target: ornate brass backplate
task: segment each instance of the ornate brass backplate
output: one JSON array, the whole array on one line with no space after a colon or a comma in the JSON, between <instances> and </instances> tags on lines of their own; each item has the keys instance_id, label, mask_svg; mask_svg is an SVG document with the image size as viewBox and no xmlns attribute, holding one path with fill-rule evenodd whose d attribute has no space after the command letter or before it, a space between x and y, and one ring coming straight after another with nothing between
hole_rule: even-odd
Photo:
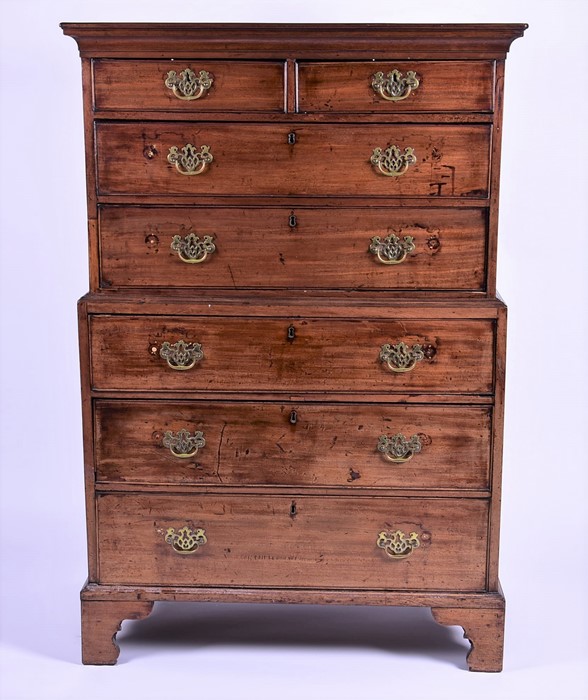
<instances>
[{"instance_id":1,"label":"ornate brass backplate","mask_svg":"<svg viewBox=\"0 0 588 700\"><path fill-rule=\"evenodd\" d=\"M204 436L201 431L197 431L192 435L187 429L183 428L176 433L169 431L165 432L162 442L163 446L169 449L173 456L184 459L190 458L196 455L199 449L203 448L206 444Z\"/></svg>"},{"instance_id":2,"label":"ornate brass backplate","mask_svg":"<svg viewBox=\"0 0 588 700\"><path fill-rule=\"evenodd\" d=\"M390 461L397 463L402 463L411 459L416 454L421 452L422 448L422 444L418 435L414 435L407 439L403 434L399 433L390 437L383 435L380 436L377 446L377 450L382 453L384 457Z\"/></svg>"},{"instance_id":3,"label":"ornate brass backplate","mask_svg":"<svg viewBox=\"0 0 588 700\"><path fill-rule=\"evenodd\" d=\"M174 71L169 71L164 81L165 86L173 91L173 93L178 99L188 101L196 100L205 95L212 85L214 81L213 77L209 72L202 70L197 74L189 68L187 68L178 74Z\"/></svg>"},{"instance_id":4,"label":"ornate brass backplate","mask_svg":"<svg viewBox=\"0 0 588 700\"><path fill-rule=\"evenodd\" d=\"M411 93L419 87L420 82L415 71L407 71L405 77L399 70L395 69L385 74L381 71L376 72L372 77L372 87L377 94L387 101L398 102L408 98Z\"/></svg>"},{"instance_id":5,"label":"ornate brass backplate","mask_svg":"<svg viewBox=\"0 0 588 700\"><path fill-rule=\"evenodd\" d=\"M403 559L411 555L415 549L420 546L419 535L415 532L411 532L408 536L400 530L391 532L383 531L379 533L376 543L378 547L384 550L387 555L393 559Z\"/></svg>"},{"instance_id":6,"label":"ornate brass backplate","mask_svg":"<svg viewBox=\"0 0 588 700\"><path fill-rule=\"evenodd\" d=\"M167 158L168 162L174 164L178 172L183 175L192 176L201 174L214 159L210 151L210 146L206 145L202 145L199 150L194 144L189 143L180 148L174 146L170 147Z\"/></svg>"},{"instance_id":7,"label":"ornate brass backplate","mask_svg":"<svg viewBox=\"0 0 588 700\"><path fill-rule=\"evenodd\" d=\"M392 372L401 373L413 370L417 363L423 360L425 355L421 344L415 344L410 348L404 341L396 344L385 344L381 346L379 357L380 361L386 364Z\"/></svg>"},{"instance_id":8,"label":"ornate brass backplate","mask_svg":"<svg viewBox=\"0 0 588 700\"><path fill-rule=\"evenodd\" d=\"M196 553L200 548L208 542L203 528L199 528L194 530L186 525L177 531L173 528L168 528L165 535L165 542L171 545L175 552L183 555Z\"/></svg>"},{"instance_id":9,"label":"ornate brass backplate","mask_svg":"<svg viewBox=\"0 0 588 700\"><path fill-rule=\"evenodd\" d=\"M184 263L194 264L203 263L209 255L215 252L216 247L213 241L213 237L209 235L204 236L201 241L200 237L193 233L190 233L185 236L174 235L170 247Z\"/></svg>"},{"instance_id":10,"label":"ornate brass backplate","mask_svg":"<svg viewBox=\"0 0 588 700\"><path fill-rule=\"evenodd\" d=\"M199 361L205 356L199 343L188 343L183 340L180 340L175 343L171 344L167 341L163 342L159 353L161 358L165 360L170 368L176 370L187 370L192 368Z\"/></svg>"}]
</instances>

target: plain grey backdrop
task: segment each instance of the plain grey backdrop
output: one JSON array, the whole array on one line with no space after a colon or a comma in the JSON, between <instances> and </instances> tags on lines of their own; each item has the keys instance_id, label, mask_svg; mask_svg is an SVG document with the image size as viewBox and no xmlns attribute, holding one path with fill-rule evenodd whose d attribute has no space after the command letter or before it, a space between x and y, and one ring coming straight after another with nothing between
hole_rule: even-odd
<instances>
[{"instance_id":1,"label":"plain grey backdrop","mask_svg":"<svg viewBox=\"0 0 588 700\"><path fill-rule=\"evenodd\" d=\"M587 140L587 5L584 0L415 1L411 2L330 0L190 2L186 0L2 0L0 73L1 335L1 635L0 697L4 700L131 698L151 699L254 700L379 700L385 698L563 700L587 698L587 457L588 409ZM504 672L498 675L468 674L463 669L466 646L458 629L435 626L427 610L200 605L159 605L149 620L123 626L121 660L115 668L82 667L79 655L79 592L86 574L76 310L76 301L87 289L87 252L80 64L75 43L61 34L59 21L427 22L529 22L527 35L513 44L507 63L499 247L499 290L509 305L509 324L501 575L507 598L507 628Z\"/></svg>"}]
</instances>

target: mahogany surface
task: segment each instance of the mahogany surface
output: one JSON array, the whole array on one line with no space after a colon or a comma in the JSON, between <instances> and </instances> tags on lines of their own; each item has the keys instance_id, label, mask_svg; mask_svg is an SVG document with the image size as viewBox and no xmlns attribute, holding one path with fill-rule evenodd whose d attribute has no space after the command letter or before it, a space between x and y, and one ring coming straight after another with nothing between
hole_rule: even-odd
<instances>
[{"instance_id":1,"label":"mahogany surface","mask_svg":"<svg viewBox=\"0 0 588 700\"><path fill-rule=\"evenodd\" d=\"M119 654L114 638L122 620L146 617L157 600L179 600L429 606L438 623L461 625L472 644L470 670L499 671L502 667L504 599L498 579L498 566L507 309L496 296L496 256L504 62L511 41L522 35L527 25L402 25L62 24L63 31L76 39L82 56L89 244L90 291L79 303L89 578L82 591L82 661L91 664L114 664ZM420 83L398 101L385 99L371 86L376 72L413 72ZM165 84L169 71L212 75L212 82L197 100L182 100ZM189 144L209 147L214 159L199 174L186 175L167 156ZM375 148L414 149L415 162L387 177L370 160ZM202 357L189 369L174 369L162 355L163 344L201 343ZM395 372L380 357L382 346L401 343L425 352L407 371ZM171 246L174 238L210 236L215 248L199 262L185 262ZM392 462L377 447L382 436L418 440L419 448ZM374 237L404 242L410 248L385 265L370 249ZM177 455L165 442L182 431L203 437L195 453Z\"/></svg>"}]
</instances>

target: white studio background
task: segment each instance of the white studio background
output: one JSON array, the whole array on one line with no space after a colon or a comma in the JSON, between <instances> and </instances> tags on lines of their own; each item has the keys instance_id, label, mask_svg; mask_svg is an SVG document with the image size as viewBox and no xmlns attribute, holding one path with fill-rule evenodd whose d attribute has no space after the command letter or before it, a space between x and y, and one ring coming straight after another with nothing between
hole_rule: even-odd
<instances>
[{"instance_id":1,"label":"white studio background","mask_svg":"<svg viewBox=\"0 0 588 700\"><path fill-rule=\"evenodd\" d=\"M301 700L459 699L568 700L587 698L587 471L588 396L587 151L587 3L583 0L416 1L299 0L295 2L224 0L198 4L187 0L1 0L0 152L1 172L1 486L1 700L132 698L224 700ZM499 290L509 305L509 325L501 576L507 599L505 670L501 675L465 673L465 643L458 628L437 627L426 610L161 604L144 623L124 623L121 659L116 667L82 667L79 654L79 591L86 575L76 301L88 287L80 62L74 40L61 34L59 21L252 22L528 22L526 37L514 42L507 63L499 250Z\"/></svg>"}]
</instances>

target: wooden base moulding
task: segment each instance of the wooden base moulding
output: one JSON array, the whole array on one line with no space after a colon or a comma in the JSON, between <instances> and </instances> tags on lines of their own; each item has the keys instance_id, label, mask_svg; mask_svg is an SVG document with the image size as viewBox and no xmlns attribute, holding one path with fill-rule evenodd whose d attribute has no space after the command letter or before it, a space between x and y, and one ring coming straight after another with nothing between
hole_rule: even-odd
<instances>
[{"instance_id":1,"label":"wooden base moulding","mask_svg":"<svg viewBox=\"0 0 588 700\"><path fill-rule=\"evenodd\" d=\"M399 593L384 591L254 589L145 587L103 586L88 583L81 591L82 621L82 655L84 664L97 665L114 665L118 660L120 649L116 641L116 636L124 620L140 620L149 616L156 601L317 604L400 606L430 607L436 623L462 627L471 647L466 659L469 671L498 672L502 670L505 601L502 592L473 594L467 595L456 593Z\"/></svg>"}]
</instances>

